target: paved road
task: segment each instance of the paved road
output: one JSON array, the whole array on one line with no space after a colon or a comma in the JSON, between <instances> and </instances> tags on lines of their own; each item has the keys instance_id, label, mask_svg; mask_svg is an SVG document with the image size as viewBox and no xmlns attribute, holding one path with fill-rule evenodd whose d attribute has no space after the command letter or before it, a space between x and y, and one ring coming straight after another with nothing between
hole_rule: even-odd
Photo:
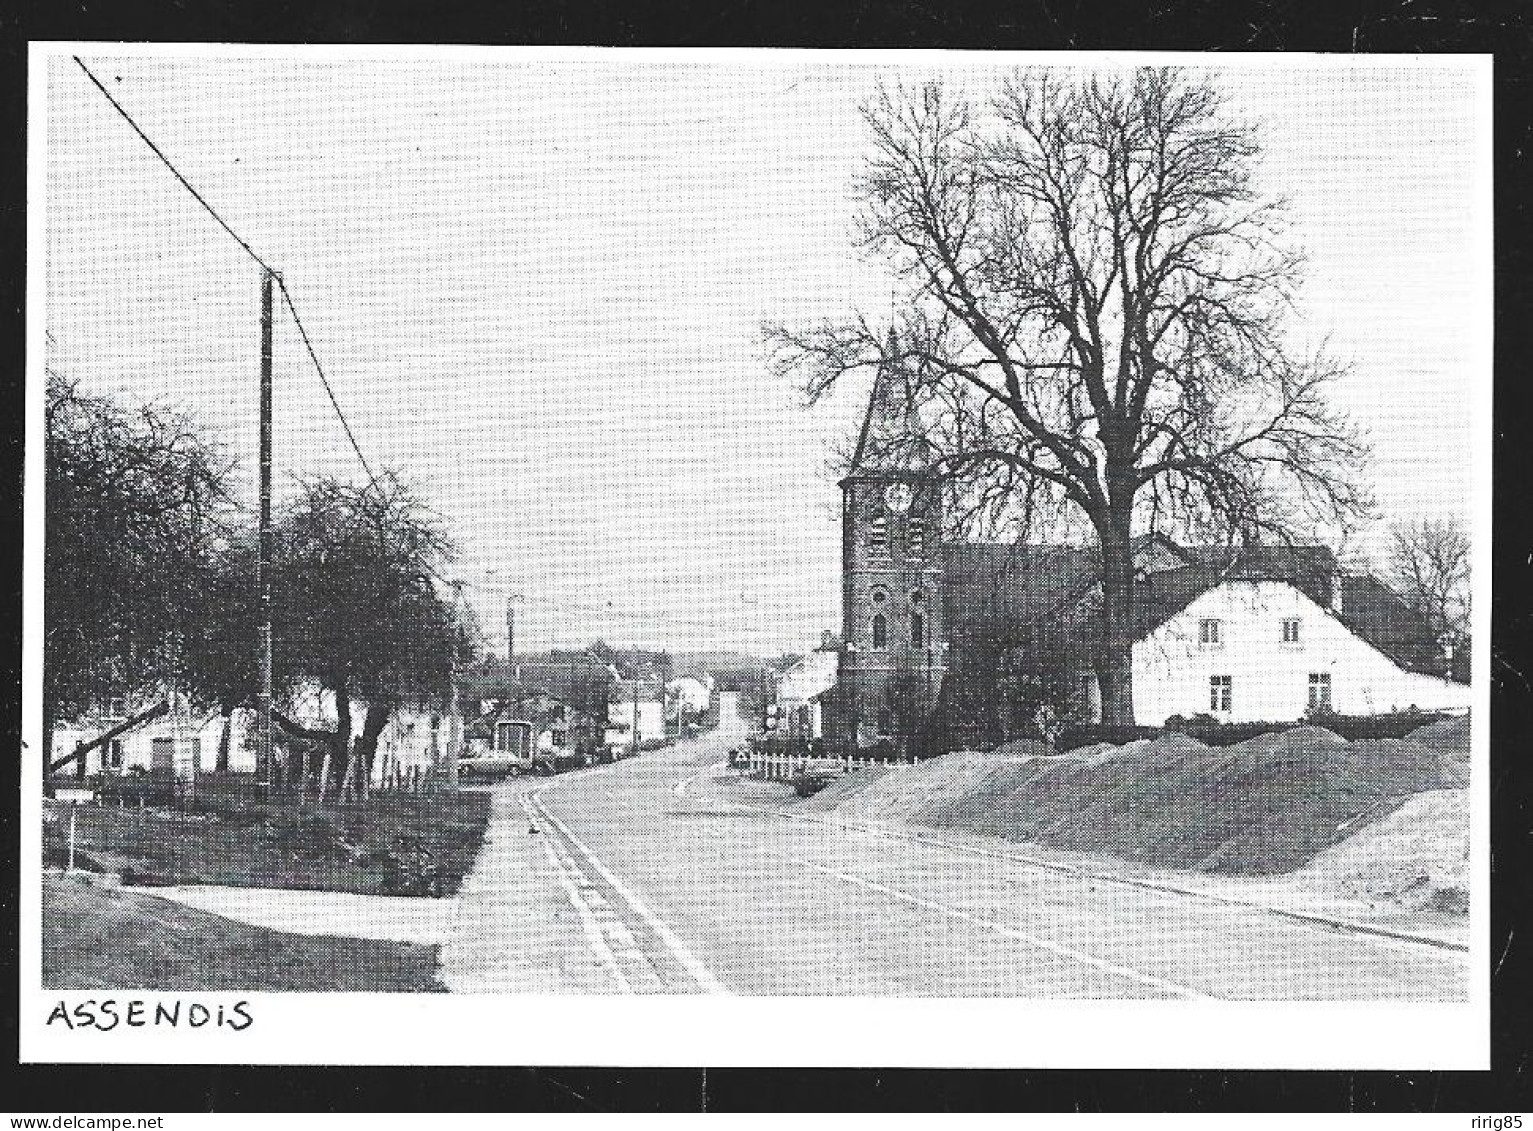
<instances>
[{"instance_id":1,"label":"paved road","mask_svg":"<svg viewBox=\"0 0 1533 1131\"><path fill-rule=\"evenodd\" d=\"M750 791L719 779L725 753L745 729L726 699L723 724L713 734L609 767L499 786L490 845L465 887L458 925L444 950L444 979L457 990L1069 998L1173 998L1365 1000L1462 1000L1467 992L1467 956L1412 943L1341 932L1211 900L1111 883L866 830L795 818L736 803Z\"/></svg>"}]
</instances>

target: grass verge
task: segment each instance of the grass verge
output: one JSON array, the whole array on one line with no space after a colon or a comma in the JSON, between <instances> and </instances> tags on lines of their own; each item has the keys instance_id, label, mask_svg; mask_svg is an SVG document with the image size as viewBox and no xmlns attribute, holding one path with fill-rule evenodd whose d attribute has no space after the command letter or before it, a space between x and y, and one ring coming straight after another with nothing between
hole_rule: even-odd
<instances>
[{"instance_id":1,"label":"grass verge","mask_svg":"<svg viewBox=\"0 0 1533 1131\"><path fill-rule=\"evenodd\" d=\"M74 990L251 991L442 992L436 977L436 947L327 936L293 935L242 924L138 892L105 889L50 874L43 879L42 926L43 985L48 988Z\"/></svg>"},{"instance_id":2,"label":"grass verge","mask_svg":"<svg viewBox=\"0 0 1533 1131\"><path fill-rule=\"evenodd\" d=\"M254 798L200 788L196 796L170 807L120 808L95 805L79 806L75 813L77 866L121 874L130 885L211 884L338 891L365 894L444 896L454 894L480 849L489 815L489 798L485 793L439 794L378 794L364 802L329 803L323 807ZM67 806L45 806L44 838L45 860L56 867L66 862L69 816Z\"/></svg>"}]
</instances>

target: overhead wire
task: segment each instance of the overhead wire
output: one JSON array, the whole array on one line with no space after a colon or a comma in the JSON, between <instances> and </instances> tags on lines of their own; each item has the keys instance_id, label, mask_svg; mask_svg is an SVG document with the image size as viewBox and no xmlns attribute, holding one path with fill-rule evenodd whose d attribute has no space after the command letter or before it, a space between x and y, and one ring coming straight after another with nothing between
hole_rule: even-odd
<instances>
[{"instance_id":1,"label":"overhead wire","mask_svg":"<svg viewBox=\"0 0 1533 1131\"><path fill-rule=\"evenodd\" d=\"M72 57L88 79L151 151L193 198L257 265L273 279L298 332L317 375L354 454L367 477L369 489L379 489L378 481L337 398L284 277L259 254L197 189L150 137L78 55ZM621 610L614 606L583 605L573 602L548 600L540 603L567 611L633 617L643 615L637 611ZM697 620L667 618L668 622L749 635L766 634L772 631L764 626L727 625ZM438 581L448 585L454 584L432 568L429 573Z\"/></svg>"},{"instance_id":2,"label":"overhead wire","mask_svg":"<svg viewBox=\"0 0 1533 1131\"><path fill-rule=\"evenodd\" d=\"M136 133L187 190L228 234L235 240L256 263L273 275L278 274L252 248L185 177L87 66L79 56L73 56L74 60L89 79Z\"/></svg>"},{"instance_id":3,"label":"overhead wire","mask_svg":"<svg viewBox=\"0 0 1533 1131\"><path fill-rule=\"evenodd\" d=\"M274 280L292 317L317 374L347 438L368 479L370 489L378 489L377 480L336 397L283 276L256 252L253 248L190 182L82 60L78 55L72 57L87 77L125 121L190 194L243 250L257 264Z\"/></svg>"}]
</instances>

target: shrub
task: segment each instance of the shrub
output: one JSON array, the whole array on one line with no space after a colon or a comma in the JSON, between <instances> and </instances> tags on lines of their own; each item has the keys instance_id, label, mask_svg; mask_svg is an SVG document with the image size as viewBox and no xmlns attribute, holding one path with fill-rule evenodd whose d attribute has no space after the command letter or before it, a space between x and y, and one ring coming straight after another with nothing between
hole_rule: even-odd
<instances>
[{"instance_id":1,"label":"shrub","mask_svg":"<svg viewBox=\"0 0 1533 1131\"><path fill-rule=\"evenodd\" d=\"M1175 715L1168 718L1164 728L1137 726L1109 726L1105 724L1089 724L1070 727L1061 734L1057 749L1064 751L1098 743L1121 745L1140 739L1155 739L1168 732L1185 734L1211 746L1229 746L1265 734L1278 733L1304 726L1322 726L1348 741L1406 737L1421 726L1447 719L1447 715L1410 710L1377 715L1347 716L1325 710L1308 712L1304 718L1291 721L1263 721L1239 723L1221 723L1213 716L1203 713L1187 716Z\"/></svg>"},{"instance_id":2,"label":"shrub","mask_svg":"<svg viewBox=\"0 0 1533 1131\"><path fill-rule=\"evenodd\" d=\"M1164 728L1131 725L1119 726L1104 724L1085 724L1068 727L1059 736L1056 748L1062 752L1097 743L1107 743L1120 746L1139 739L1160 737L1164 732Z\"/></svg>"},{"instance_id":3,"label":"shrub","mask_svg":"<svg viewBox=\"0 0 1533 1131\"><path fill-rule=\"evenodd\" d=\"M807 769L796 773L789 781L798 796L805 798L812 796L822 790L840 775L838 771L823 769Z\"/></svg>"}]
</instances>

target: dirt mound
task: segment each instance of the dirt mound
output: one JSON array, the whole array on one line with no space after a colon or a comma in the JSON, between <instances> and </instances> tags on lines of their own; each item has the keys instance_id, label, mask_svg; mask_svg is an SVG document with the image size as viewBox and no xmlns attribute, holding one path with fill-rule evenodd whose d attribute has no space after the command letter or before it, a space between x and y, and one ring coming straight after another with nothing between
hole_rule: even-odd
<instances>
[{"instance_id":1,"label":"dirt mound","mask_svg":"<svg viewBox=\"0 0 1533 1131\"><path fill-rule=\"evenodd\" d=\"M1466 715L1441 721L1418 728L1407 737L1411 741L1466 758L1470 750L1470 718Z\"/></svg>"},{"instance_id":2,"label":"dirt mound","mask_svg":"<svg viewBox=\"0 0 1533 1131\"><path fill-rule=\"evenodd\" d=\"M863 816L912 821L1176 867L1245 874L1266 874L1292 870L1417 792L1460 785L1461 777L1447 760L1429 747L1397 739L1350 743L1322 727L1303 727L1216 749L1180 733L1062 758L964 762L939 770L940 758L922 767L903 767L849 804Z\"/></svg>"},{"instance_id":3,"label":"dirt mound","mask_svg":"<svg viewBox=\"0 0 1533 1131\"><path fill-rule=\"evenodd\" d=\"M1303 887L1324 895L1363 899L1376 906L1466 912L1468 908L1469 876L1469 803L1466 789L1456 788L1420 792L1341 843L1323 851L1295 875Z\"/></svg>"},{"instance_id":4,"label":"dirt mound","mask_svg":"<svg viewBox=\"0 0 1533 1131\"><path fill-rule=\"evenodd\" d=\"M1121 748L1109 743L1102 742L1076 748L1066 753L1066 758L1093 764L1114 756Z\"/></svg>"},{"instance_id":5,"label":"dirt mound","mask_svg":"<svg viewBox=\"0 0 1533 1131\"><path fill-rule=\"evenodd\" d=\"M850 798L860 793L890 771L890 766L874 766L854 770L834 780L822 790L799 805L799 809L820 812L835 809Z\"/></svg>"},{"instance_id":6,"label":"dirt mound","mask_svg":"<svg viewBox=\"0 0 1533 1131\"><path fill-rule=\"evenodd\" d=\"M854 820L887 821L909 821L925 807L944 798L969 795L992 775L1014 773L1022 766L1046 764L1040 759L981 752L960 752L911 764L899 765L881 775L837 807L838 812Z\"/></svg>"},{"instance_id":7,"label":"dirt mound","mask_svg":"<svg viewBox=\"0 0 1533 1131\"><path fill-rule=\"evenodd\" d=\"M1050 745L1037 739L1013 739L997 747L991 752L993 755L1007 757L1054 757L1058 752Z\"/></svg>"}]
</instances>

